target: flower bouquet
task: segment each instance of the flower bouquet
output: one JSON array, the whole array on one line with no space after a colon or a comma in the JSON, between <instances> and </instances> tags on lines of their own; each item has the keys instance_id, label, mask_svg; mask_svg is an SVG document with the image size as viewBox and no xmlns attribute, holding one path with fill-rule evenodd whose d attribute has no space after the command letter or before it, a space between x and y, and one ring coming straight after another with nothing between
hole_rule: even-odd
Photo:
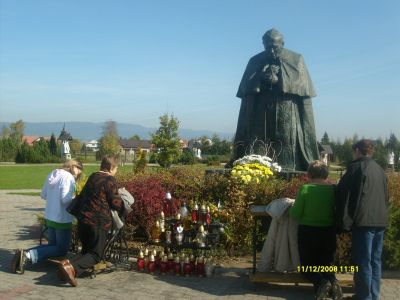
<instances>
[{"instance_id":1,"label":"flower bouquet","mask_svg":"<svg viewBox=\"0 0 400 300\"><path fill-rule=\"evenodd\" d=\"M276 172L280 172L282 167L277 164L273 162L271 158L267 156L253 154L251 155L247 155L237 160L233 164L233 168L231 171L231 176L236 180L238 180L245 184L252 182L259 183L265 181L269 178Z\"/></svg>"}]
</instances>

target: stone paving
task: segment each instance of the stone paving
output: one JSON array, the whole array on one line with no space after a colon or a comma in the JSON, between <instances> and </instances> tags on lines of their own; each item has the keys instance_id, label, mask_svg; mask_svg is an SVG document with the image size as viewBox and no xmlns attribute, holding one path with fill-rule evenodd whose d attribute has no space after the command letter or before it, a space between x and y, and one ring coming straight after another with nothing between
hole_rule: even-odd
<instances>
[{"instance_id":1,"label":"stone paving","mask_svg":"<svg viewBox=\"0 0 400 300\"><path fill-rule=\"evenodd\" d=\"M13 194L9 192L16 193L26 192L29 190L19 191L0 191L0 300L12 299L153 299L284 299L300 300L305 299L313 299L311 286L255 284L249 281L247 274L248 270L243 268L220 268L212 278L182 277L170 275L157 276L131 271L117 271L106 274L99 274L95 279L83 278L78 279L78 287L74 288L59 281L56 275L56 266L47 262L28 267L24 275L10 273L10 263L14 249L32 247L38 243L40 229L37 223L37 214L43 212L44 202L37 196L30 196ZM384 278L382 288L382 299L400 299L400 280L399 273L391 273L389 278Z\"/></svg>"}]
</instances>

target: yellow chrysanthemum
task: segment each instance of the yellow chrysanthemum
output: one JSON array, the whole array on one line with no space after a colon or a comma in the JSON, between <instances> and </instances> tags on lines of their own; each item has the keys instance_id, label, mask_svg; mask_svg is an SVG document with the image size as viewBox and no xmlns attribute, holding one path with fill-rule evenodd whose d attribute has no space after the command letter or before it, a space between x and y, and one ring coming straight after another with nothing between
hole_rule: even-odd
<instances>
[{"instance_id":1,"label":"yellow chrysanthemum","mask_svg":"<svg viewBox=\"0 0 400 300\"><path fill-rule=\"evenodd\" d=\"M251 182L255 182L257 184L261 183L261 182L266 180L273 174L272 170L268 167L264 165L257 163L247 163L249 164L239 165L235 165L231 172L231 175L233 178L238 180L245 184L247 184Z\"/></svg>"}]
</instances>

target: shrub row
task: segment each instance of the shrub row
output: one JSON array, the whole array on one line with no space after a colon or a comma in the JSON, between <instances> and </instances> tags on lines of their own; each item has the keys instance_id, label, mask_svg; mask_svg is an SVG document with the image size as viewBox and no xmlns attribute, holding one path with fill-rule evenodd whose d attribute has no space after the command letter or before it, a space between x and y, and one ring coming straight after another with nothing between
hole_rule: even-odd
<instances>
[{"instance_id":1,"label":"shrub row","mask_svg":"<svg viewBox=\"0 0 400 300\"><path fill-rule=\"evenodd\" d=\"M263 185L255 184L244 185L230 179L229 175L223 172L204 175L204 168L192 167L177 167L169 170L159 169L155 171L136 174L130 173L119 176L118 181L135 196L135 202L132 212L129 217L129 222L138 224L148 238L150 234L150 229L162 210L162 202L167 191L171 192L173 197L173 209L176 213L183 200L191 206L195 203L210 205L219 202L223 205L223 214L226 225L226 236L223 247L231 254L250 253L252 238L252 231L253 219L248 207L253 204L260 205L266 205L273 200L284 197L295 198L298 188L305 182L305 178L293 178L289 180L273 178ZM387 230L384 243L384 265L386 269L400 269L400 175L395 173L388 174L390 195L391 199L390 224ZM350 234L342 234L338 236L337 263L350 265L350 255L351 239ZM259 234L258 239L258 244L262 244L265 234Z\"/></svg>"}]
</instances>

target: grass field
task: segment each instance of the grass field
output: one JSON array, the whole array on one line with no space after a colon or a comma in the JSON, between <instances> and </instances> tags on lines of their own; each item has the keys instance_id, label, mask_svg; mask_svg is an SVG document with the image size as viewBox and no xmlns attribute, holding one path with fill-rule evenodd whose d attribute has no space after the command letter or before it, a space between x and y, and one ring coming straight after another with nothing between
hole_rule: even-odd
<instances>
[{"instance_id":1,"label":"grass field","mask_svg":"<svg viewBox=\"0 0 400 300\"><path fill-rule=\"evenodd\" d=\"M15 165L0 165L0 189L4 190L33 189L41 189L44 181L50 171L61 166L58 164L19 164ZM90 174L99 170L99 164L84 164L84 174L88 177ZM335 182L339 180L341 171L339 169L332 168L329 177ZM125 173L132 170L132 165L124 165L123 167L119 167L118 173ZM220 167L201 165L205 169L221 168ZM189 168L193 166L184 166Z\"/></svg>"},{"instance_id":2,"label":"grass field","mask_svg":"<svg viewBox=\"0 0 400 300\"><path fill-rule=\"evenodd\" d=\"M41 189L42 186L48 174L54 169L61 166L58 164L39 164L37 165L0 165L0 189L6 190L9 189ZM86 165L84 163L84 173L87 177L92 173L99 170L99 165L94 164ZM132 170L132 165L126 165L119 168L119 172L126 172Z\"/></svg>"}]
</instances>

